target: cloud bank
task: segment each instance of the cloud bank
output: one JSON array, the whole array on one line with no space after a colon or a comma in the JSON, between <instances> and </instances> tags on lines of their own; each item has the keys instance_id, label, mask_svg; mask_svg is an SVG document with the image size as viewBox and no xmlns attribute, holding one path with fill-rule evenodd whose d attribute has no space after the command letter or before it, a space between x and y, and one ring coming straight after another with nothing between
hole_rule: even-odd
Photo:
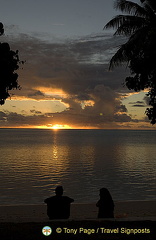
<instances>
[{"instance_id":1,"label":"cloud bank","mask_svg":"<svg viewBox=\"0 0 156 240\"><path fill-rule=\"evenodd\" d=\"M30 105L30 114L23 114L22 109L20 113L11 112L3 107L0 113L0 126L32 126L61 124L63 125L67 124L71 126L80 127L110 128L112 127L117 128L129 123L137 122L129 116L126 106L122 104L122 95L128 91L123 87L123 83L128 71L125 67L118 68L113 71L108 71L108 64L111 57L116 50L125 40L124 38L114 37L107 34L92 35L77 39L69 39L59 40L53 39L43 40L32 35L22 34L3 36L0 41L7 41L13 50L19 50L21 60L26 60L24 67L18 72L19 76L19 83L22 88L20 91L14 91L15 96L11 97L20 101L23 99L27 100L29 105L29 100L44 101L50 100L52 105L54 100L61 101L67 108L58 112L56 111L43 113L38 109L32 109Z\"/></svg>"}]
</instances>

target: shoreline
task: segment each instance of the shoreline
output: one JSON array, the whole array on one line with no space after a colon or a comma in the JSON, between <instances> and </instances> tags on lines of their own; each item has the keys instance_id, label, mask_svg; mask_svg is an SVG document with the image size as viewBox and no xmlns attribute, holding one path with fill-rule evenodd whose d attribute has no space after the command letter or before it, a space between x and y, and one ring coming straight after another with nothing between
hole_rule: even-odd
<instances>
[{"instance_id":1,"label":"shoreline","mask_svg":"<svg viewBox=\"0 0 156 240\"><path fill-rule=\"evenodd\" d=\"M0 222L42 222L49 221L49 220L46 213L47 206L43 203L44 204L40 204L34 205L35 204L27 205L0 205ZM122 219L129 220L135 219L150 220L156 220L156 200L150 200L152 201L147 200L143 201L137 200L139 201L114 201L115 205L115 210L114 212L115 218L113 219L118 220L124 220ZM97 216L98 210L95 203L72 203L71 206L71 212L69 220L98 220Z\"/></svg>"}]
</instances>

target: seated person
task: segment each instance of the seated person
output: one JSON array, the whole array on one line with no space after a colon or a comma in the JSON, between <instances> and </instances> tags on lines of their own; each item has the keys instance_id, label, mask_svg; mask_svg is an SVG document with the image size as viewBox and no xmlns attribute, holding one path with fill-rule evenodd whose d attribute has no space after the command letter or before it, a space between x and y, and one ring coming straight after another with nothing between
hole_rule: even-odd
<instances>
[{"instance_id":1,"label":"seated person","mask_svg":"<svg viewBox=\"0 0 156 240\"><path fill-rule=\"evenodd\" d=\"M108 190L109 189L104 188L101 188L100 191L100 198L96 205L99 209L98 216L98 218L114 218L114 203L112 199L111 195Z\"/></svg>"},{"instance_id":2,"label":"seated person","mask_svg":"<svg viewBox=\"0 0 156 240\"><path fill-rule=\"evenodd\" d=\"M75 201L73 199L66 196L62 196L63 194L63 187L61 186L57 186L55 190L56 195L48 198L43 201L47 204L47 214L50 220L51 219L68 219L70 215L70 204Z\"/></svg>"}]
</instances>

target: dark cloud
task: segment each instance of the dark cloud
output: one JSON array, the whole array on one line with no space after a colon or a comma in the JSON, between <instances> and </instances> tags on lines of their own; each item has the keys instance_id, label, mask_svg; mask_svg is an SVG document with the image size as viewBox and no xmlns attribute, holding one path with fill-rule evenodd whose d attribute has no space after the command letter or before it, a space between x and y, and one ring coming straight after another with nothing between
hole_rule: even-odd
<instances>
[{"instance_id":1,"label":"dark cloud","mask_svg":"<svg viewBox=\"0 0 156 240\"><path fill-rule=\"evenodd\" d=\"M103 85L97 85L96 87L88 92L88 95L92 101L93 105L87 105L82 108L79 102L74 97L64 99L64 102L70 106L70 107L65 110L61 112L49 113L42 114L41 112L34 109L30 110L31 116L23 115L15 113L9 113L5 114L6 119L0 124L5 126L14 125L12 126L21 125L25 126L30 125L39 125L56 124L60 124L62 125L67 124L73 126L77 126L88 127L93 126L99 128L104 128L109 125L109 126L113 124L114 127L118 127L121 123L128 122L135 122L131 117L127 115L127 110L125 106L121 102L119 99L119 94L110 88Z\"/></svg>"},{"instance_id":2,"label":"dark cloud","mask_svg":"<svg viewBox=\"0 0 156 240\"><path fill-rule=\"evenodd\" d=\"M144 104L136 104L132 105L132 107L146 107L146 105Z\"/></svg>"},{"instance_id":3,"label":"dark cloud","mask_svg":"<svg viewBox=\"0 0 156 240\"><path fill-rule=\"evenodd\" d=\"M6 117L6 114L4 112L0 111L0 121L5 121Z\"/></svg>"},{"instance_id":4,"label":"dark cloud","mask_svg":"<svg viewBox=\"0 0 156 240\"><path fill-rule=\"evenodd\" d=\"M41 125L46 123L46 116L42 115L34 115L28 116L24 115L11 112L10 112L6 114L6 118L5 121L0 121L0 126L3 127L10 127L10 126L14 127L21 126L25 127L25 126L29 127L30 126Z\"/></svg>"},{"instance_id":5,"label":"dark cloud","mask_svg":"<svg viewBox=\"0 0 156 240\"><path fill-rule=\"evenodd\" d=\"M129 104L143 104L145 102L143 101L137 101L133 102L129 102Z\"/></svg>"},{"instance_id":6,"label":"dark cloud","mask_svg":"<svg viewBox=\"0 0 156 240\"><path fill-rule=\"evenodd\" d=\"M144 101L138 101L134 102L130 102L128 103L133 106L130 107L147 107L147 106Z\"/></svg>"},{"instance_id":7,"label":"dark cloud","mask_svg":"<svg viewBox=\"0 0 156 240\"><path fill-rule=\"evenodd\" d=\"M42 112L41 111L31 110L30 109L30 113L37 114L42 114Z\"/></svg>"},{"instance_id":8,"label":"dark cloud","mask_svg":"<svg viewBox=\"0 0 156 240\"><path fill-rule=\"evenodd\" d=\"M127 115L127 110L120 100L120 92L127 91L122 84L128 72L126 68L121 67L116 69L113 71L108 71L108 64L111 57L116 50L115 46L119 46L125 40L124 38L114 37L108 35L88 36L87 37L75 40L67 40L63 42L46 42L31 36L24 34L20 34L14 38L2 37L8 42L10 42L11 48L15 50L19 50L21 60L26 60L26 63L23 68L19 72L19 83L22 88L20 91L13 92L18 96L25 97L29 99L41 100L50 99L60 99L69 106L66 110L59 113L52 113L43 114L39 111L31 110L32 108L30 108L31 116L22 115L15 113L7 113L7 121L2 123L6 125L12 124L13 125L42 125L57 123L62 124L90 126L104 127L106 123L115 123L133 121L130 116ZM67 94L65 98L56 94L50 95L46 95L43 88L56 89L60 89ZM86 105L82 109L82 103L92 100L93 105Z\"/></svg>"},{"instance_id":9,"label":"dark cloud","mask_svg":"<svg viewBox=\"0 0 156 240\"><path fill-rule=\"evenodd\" d=\"M25 95L30 98L39 96L32 92L39 87L47 87L60 88L69 94L84 94L88 89L93 89L96 85L103 84L113 89L121 89L123 88L122 84L128 71L124 68L118 68L113 71L108 71L108 63L115 50L114 46L118 46L125 40L118 37L113 37L108 35L90 36L82 39L67 41L60 43L53 42L49 43L25 34L22 34L15 38L8 39L11 44L13 49L19 49L21 59L26 61L24 68L20 73L19 80L22 87L22 91L16 91L16 95Z\"/></svg>"},{"instance_id":10,"label":"dark cloud","mask_svg":"<svg viewBox=\"0 0 156 240\"><path fill-rule=\"evenodd\" d=\"M127 110L127 109L125 105L121 104L118 106L116 106L116 109L121 112L125 112L126 114Z\"/></svg>"},{"instance_id":11,"label":"dark cloud","mask_svg":"<svg viewBox=\"0 0 156 240\"><path fill-rule=\"evenodd\" d=\"M39 97L37 96L41 97L44 97L44 94L40 91L30 91L32 92L28 94L28 97Z\"/></svg>"}]
</instances>

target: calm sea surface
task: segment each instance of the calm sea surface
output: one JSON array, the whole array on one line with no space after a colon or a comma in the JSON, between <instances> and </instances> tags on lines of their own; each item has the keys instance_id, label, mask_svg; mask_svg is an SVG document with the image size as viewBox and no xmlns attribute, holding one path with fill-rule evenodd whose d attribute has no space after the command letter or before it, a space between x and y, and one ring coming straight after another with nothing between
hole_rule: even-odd
<instances>
[{"instance_id":1,"label":"calm sea surface","mask_svg":"<svg viewBox=\"0 0 156 240\"><path fill-rule=\"evenodd\" d=\"M53 194L54 189L58 185L64 185L65 194L75 199L75 202L94 202L98 200L99 196L99 188L103 187L107 187L110 191L114 200L151 200L156 199L156 131L114 130L60 130L56 131L52 130L26 129L0 129L0 205L11 204L41 204L45 198Z\"/></svg>"}]
</instances>

